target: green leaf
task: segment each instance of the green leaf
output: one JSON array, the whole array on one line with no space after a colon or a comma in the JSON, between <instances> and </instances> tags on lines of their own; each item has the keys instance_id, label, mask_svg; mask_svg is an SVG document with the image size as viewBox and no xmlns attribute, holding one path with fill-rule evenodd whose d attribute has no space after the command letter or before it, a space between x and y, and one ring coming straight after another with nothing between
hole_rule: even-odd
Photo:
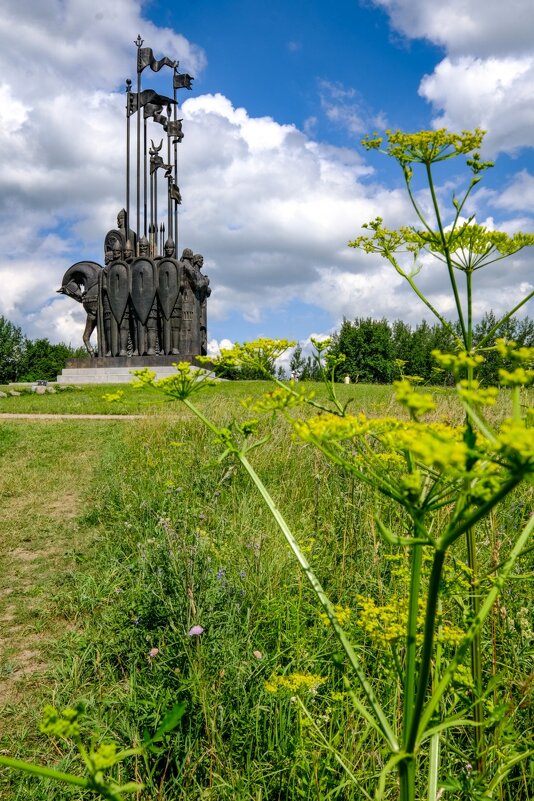
<instances>
[{"instance_id":1,"label":"green leaf","mask_svg":"<svg viewBox=\"0 0 534 801\"><path fill-rule=\"evenodd\" d=\"M166 715L158 728L152 738L152 743L162 739L164 735L173 730L181 720L186 710L186 702L181 702L174 705Z\"/></svg>"}]
</instances>

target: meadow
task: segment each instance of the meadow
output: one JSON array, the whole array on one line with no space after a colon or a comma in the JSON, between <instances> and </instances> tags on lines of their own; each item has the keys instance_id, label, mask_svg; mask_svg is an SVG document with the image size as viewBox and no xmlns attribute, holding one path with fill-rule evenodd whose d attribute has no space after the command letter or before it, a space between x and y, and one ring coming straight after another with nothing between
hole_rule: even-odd
<instances>
[{"instance_id":1,"label":"meadow","mask_svg":"<svg viewBox=\"0 0 534 801\"><path fill-rule=\"evenodd\" d=\"M2 399L1 412L144 414L143 420L3 420L0 425L2 521L1 525L2 713L0 753L82 774L80 757L69 741L38 732L43 706L83 706L82 734L89 741L136 745L156 730L173 705L186 704L182 720L143 755L133 755L116 767L117 777L145 782L138 799L184 800L373 799L386 756L377 734L355 708L345 682L346 667L334 633L254 486L234 459L219 461L220 443L183 406L150 391L128 387L116 402L102 400L117 388L95 387L60 394ZM269 439L249 456L339 611L382 705L394 719L400 713L397 669L390 647L368 615L370 603L389 611L392 622L398 619L407 593L406 556L381 538L376 523L377 512L392 525L398 512L389 501L292 435L290 424L264 417L259 433ZM521 558L482 631L488 754L510 754L526 746L531 725L531 624L528 617L531 554ZM480 575L490 582L492 570L506 554L532 501L532 489L519 487L478 530ZM440 775L443 799L486 799L469 759L473 751L473 730L461 724L442 733ZM198 406L216 424L249 416L239 401L266 391L265 382L223 382L199 395ZM49 780L0 769L0 796L4 801L86 798L92 795ZM398 412L391 386L341 385L338 394L352 412L384 417ZM459 540L451 555L443 600L448 626L464 627L468 613L460 594L466 545ZM493 797L507 801L532 797L532 763L523 758L513 765ZM446 702L464 718L472 707L470 676L460 670L448 690ZM433 419L455 424L464 413L452 391L440 389ZM383 798L398 798L396 774L385 776Z\"/></svg>"},{"instance_id":2,"label":"meadow","mask_svg":"<svg viewBox=\"0 0 534 801\"><path fill-rule=\"evenodd\" d=\"M138 372L138 389L119 387L0 399L0 412L35 414L33 421L4 417L0 425L3 578L1 602L4 709L0 765L23 772L2 772L0 789L6 801L98 797L114 801L134 796L145 801L283 801L341 799L348 801L526 801L534 796L532 621L529 609L532 560L534 448L532 395L534 348L514 342L502 329L533 295L527 295L475 340L474 305L476 271L534 245L534 234L496 232L460 216L470 194L492 163L480 161L483 131L452 133L442 129L411 134L389 131L362 143L399 161L413 210L424 227L389 230L377 216L349 246L384 257L435 317L454 345L430 354L437 369L453 376L455 388L427 390L420 377L403 375L404 359L394 363L401 376L392 386L335 385L334 377L347 358L328 341L315 341L314 370L323 384L287 383L274 378L276 360L293 343L262 339L223 350L213 367L242 375L271 375L272 382L215 383L191 374L189 363L178 364L176 375L156 383L148 371ZM455 327L442 316L415 281L428 254L446 269L458 322ZM440 208L432 173L443 161L465 155L470 176L446 213ZM413 166L425 169L432 209L429 223L412 189ZM497 386L487 386L484 370L488 360L498 360ZM96 415L83 421L63 414Z\"/></svg>"}]
</instances>

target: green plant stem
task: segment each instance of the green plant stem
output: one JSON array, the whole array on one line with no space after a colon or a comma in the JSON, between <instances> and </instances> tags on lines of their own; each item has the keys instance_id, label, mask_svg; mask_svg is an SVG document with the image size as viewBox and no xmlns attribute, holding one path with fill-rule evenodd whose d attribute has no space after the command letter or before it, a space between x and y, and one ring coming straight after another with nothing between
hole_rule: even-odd
<instances>
[{"instance_id":1,"label":"green plant stem","mask_svg":"<svg viewBox=\"0 0 534 801\"><path fill-rule=\"evenodd\" d=\"M406 650L404 684L403 725L403 745L406 751L407 740L412 718L416 689L415 685L417 646L417 630L419 606L419 596L421 580L421 570L423 550L423 545L414 545L411 550L410 583L408 614L406 637ZM417 536L418 526L416 522L414 535Z\"/></svg>"},{"instance_id":2,"label":"green plant stem","mask_svg":"<svg viewBox=\"0 0 534 801\"><path fill-rule=\"evenodd\" d=\"M412 754L405 756L403 760L398 764L398 768L400 787L400 801L415 801L415 760Z\"/></svg>"},{"instance_id":3,"label":"green plant stem","mask_svg":"<svg viewBox=\"0 0 534 801\"><path fill-rule=\"evenodd\" d=\"M258 489L286 540L306 575L316 595L324 609L349 660L355 672L374 715L361 705L359 711L365 710L365 718L372 724L374 728L379 730L388 743L393 752L399 751L399 747L395 736L370 684L367 679L354 650L338 621L333 607L320 583L281 514L260 478L246 457L238 453L239 460Z\"/></svg>"},{"instance_id":4,"label":"green plant stem","mask_svg":"<svg viewBox=\"0 0 534 801\"><path fill-rule=\"evenodd\" d=\"M483 755L484 751L484 712L482 698L482 650L481 625L474 634L471 644L471 672L473 683L473 720L477 724L474 734L475 738L477 771L483 772L485 768ZM466 531L467 563L471 571L469 585L469 597L472 619L477 620L480 610L478 566L475 531L473 526Z\"/></svg>"},{"instance_id":5,"label":"green plant stem","mask_svg":"<svg viewBox=\"0 0 534 801\"><path fill-rule=\"evenodd\" d=\"M409 284L412 289L419 298L439 321L444 328L450 333L461 347L464 343L458 336L451 325L447 321L430 302L417 286L411 275L405 272L400 266L395 259L391 256L389 260L399 274L408 281Z\"/></svg>"},{"instance_id":6,"label":"green plant stem","mask_svg":"<svg viewBox=\"0 0 534 801\"><path fill-rule=\"evenodd\" d=\"M429 225L425 219L416 202L411 189L411 183L407 176L405 171L404 176L406 185L409 197L413 207L416 213L423 225L431 235L434 233L432 229Z\"/></svg>"},{"instance_id":7,"label":"green plant stem","mask_svg":"<svg viewBox=\"0 0 534 801\"><path fill-rule=\"evenodd\" d=\"M418 743L424 734L435 711L457 668L462 662L473 638L483 622L488 616L495 601L501 592L505 582L512 570L517 560L522 553L534 529L534 515L532 515L521 532L508 558L504 563L501 571L494 581L493 586L480 606L478 617L472 622L463 640L458 647L455 655L445 670L443 675L427 704L420 717L417 735Z\"/></svg>"},{"instance_id":8,"label":"green plant stem","mask_svg":"<svg viewBox=\"0 0 534 801\"><path fill-rule=\"evenodd\" d=\"M23 771L43 778L47 778L63 782L80 787L89 788L91 783L88 779L65 773L49 768L20 760L0 755L0 764L10 768Z\"/></svg>"},{"instance_id":9,"label":"green plant stem","mask_svg":"<svg viewBox=\"0 0 534 801\"><path fill-rule=\"evenodd\" d=\"M484 347L491 339L501 326L507 322L514 314L534 296L534 289L510 311L501 318L490 330L478 344L478 348Z\"/></svg>"},{"instance_id":10,"label":"green plant stem","mask_svg":"<svg viewBox=\"0 0 534 801\"><path fill-rule=\"evenodd\" d=\"M478 523L482 519L516 487L521 482L522 476L516 475L510 478L494 495L465 520L459 524L457 519L450 525L448 529L438 542L439 547L446 549L463 534Z\"/></svg>"},{"instance_id":11,"label":"green plant stem","mask_svg":"<svg viewBox=\"0 0 534 801\"><path fill-rule=\"evenodd\" d=\"M430 744L429 761L428 795L428 801L436 801L437 797L439 772L440 746L440 736L438 732L432 736Z\"/></svg>"},{"instance_id":12,"label":"green plant stem","mask_svg":"<svg viewBox=\"0 0 534 801\"><path fill-rule=\"evenodd\" d=\"M236 449L235 454L247 472L260 493L292 551L295 555L325 611L335 632L355 672L372 711L368 709L358 701L357 705L360 712L365 718L384 738L393 752L399 752L399 746L394 733L367 679L357 656L337 619L334 608L284 519L262 481L245 455ZM186 398L183 402L210 430L219 436L219 431L202 413L197 407Z\"/></svg>"},{"instance_id":13,"label":"green plant stem","mask_svg":"<svg viewBox=\"0 0 534 801\"><path fill-rule=\"evenodd\" d=\"M442 243L451 285L453 292L464 343L467 345L467 331L465 325L462 307L457 285L451 260L449 250L442 223L438 204L435 192L430 162L425 163L428 182L439 231Z\"/></svg>"},{"instance_id":14,"label":"green plant stem","mask_svg":"<svg viewBox=\"0 0 534 801\"><path fill-rule=\"evenodd\" d=\"M484 747L484 709L482 699L482 687L483 683L482 668L482 649L481 626L476 632L471 643L471 674L473 682L473 719L476 725L474 730L475 748L475 757L477 769L482 774L485 770ZM469 589L469 598L472 620L477 619L480 610L479 581L476 535L474 525L465 531L466 540L467 564L470 570ZM466 275L468 321L468 330L467 349L470 353L472 346L472 275L469 270ZM474 368L469 364L467 372L468 389L472 389L474 380ZM474 439L470 418L466 415L465 426ZM467 477L465 491L469 493L469 481Z\"/></svg>"},{"instance_id":15,"label":"green plant stem","mask_svg":"<svg viewBox=\"0 0 534 801\"><path fill-rule=\"evenodd\" d=\"M423 643L417 680L417 691L409 730L405 742L405 749L408 754L413 753L416 745L421 713L427 692L433 649L434 637L442 571L446 554L446 550L436 550L433 561L431 570L425 615L425 621L423 635Z\"/></svg>"},{"instance_id":16,"label":"green plant stem","mask_svg":"<svg viewBox=\"0 0 534 801\"><path fill-rule=\"evenodd\" d=\"M470 353L473 345L472 304L472 273L470 269L465 271L466 281L467 318L467 327L466 350ZM467 368L471 373L468 379L471 387L473 377L472 372L472 367Z\"/></svg>"}]
</instances>

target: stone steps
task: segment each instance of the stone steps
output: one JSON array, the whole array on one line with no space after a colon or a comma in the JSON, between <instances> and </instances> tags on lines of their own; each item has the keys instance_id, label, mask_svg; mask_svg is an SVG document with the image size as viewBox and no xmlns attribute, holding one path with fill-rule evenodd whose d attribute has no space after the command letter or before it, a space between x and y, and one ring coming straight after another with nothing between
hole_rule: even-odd
<instances>
[{"instance_id":1,"label":"stone steps","mask_svg":"<svg viewBox=\"0 0 534 801\"><path fill-rule=\"evenodd\" d=\"M139 368L133 367L85 368L65 368L57 378L57 384L116 384L133 382L134 378L132 371ZM158 379L176 374L176 369L171 366L161 366L153 365L148 368L153 372L155 372Z\"/></svg>"}]
</instances>

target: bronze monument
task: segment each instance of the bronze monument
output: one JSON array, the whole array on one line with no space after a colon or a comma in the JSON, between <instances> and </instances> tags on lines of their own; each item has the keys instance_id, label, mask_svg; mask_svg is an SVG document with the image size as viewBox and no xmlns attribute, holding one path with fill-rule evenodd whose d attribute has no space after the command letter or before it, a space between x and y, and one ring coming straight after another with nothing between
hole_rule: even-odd
<instances>
[{"instance_id":1,"label":"bronze monument","mask_svg":"<svg viewBox=\"0 0 534 801\"><path fill-rule=\"evenodd\" d=\"M203 256L186 247L178 260L178 206L182 203L178 182L178 146L183 140L182 119L178 118L177 89L192 89L192 76L179 72L177 62L165 57L156 61L151 48L142 47L143 41L139 35L135 43L137 50L137 88L133 92L131 79L126 81L126 206L118 212L117 228L109 230L104 239L104 266L92 261L79 261L66 271L59 292L81 302L88 316L82 340L95 365L103 360L128 360L170 363L172 355L188 360L207 353L207 299L211 292L208 277L202 274ZM141 89L141 76L146 66L158 73L164 66L172 69L173 98L161 95L151 89ZM130 174L132 170L132 139L135 139L136 209L135 231L130 228ZM166 204L162 220L158 213L158 176L162 170ZM150 137L155 124L166 134L157 145ZM97 330L97 347L93 347L89 338Z\"/></svg>"}]
</instances>

